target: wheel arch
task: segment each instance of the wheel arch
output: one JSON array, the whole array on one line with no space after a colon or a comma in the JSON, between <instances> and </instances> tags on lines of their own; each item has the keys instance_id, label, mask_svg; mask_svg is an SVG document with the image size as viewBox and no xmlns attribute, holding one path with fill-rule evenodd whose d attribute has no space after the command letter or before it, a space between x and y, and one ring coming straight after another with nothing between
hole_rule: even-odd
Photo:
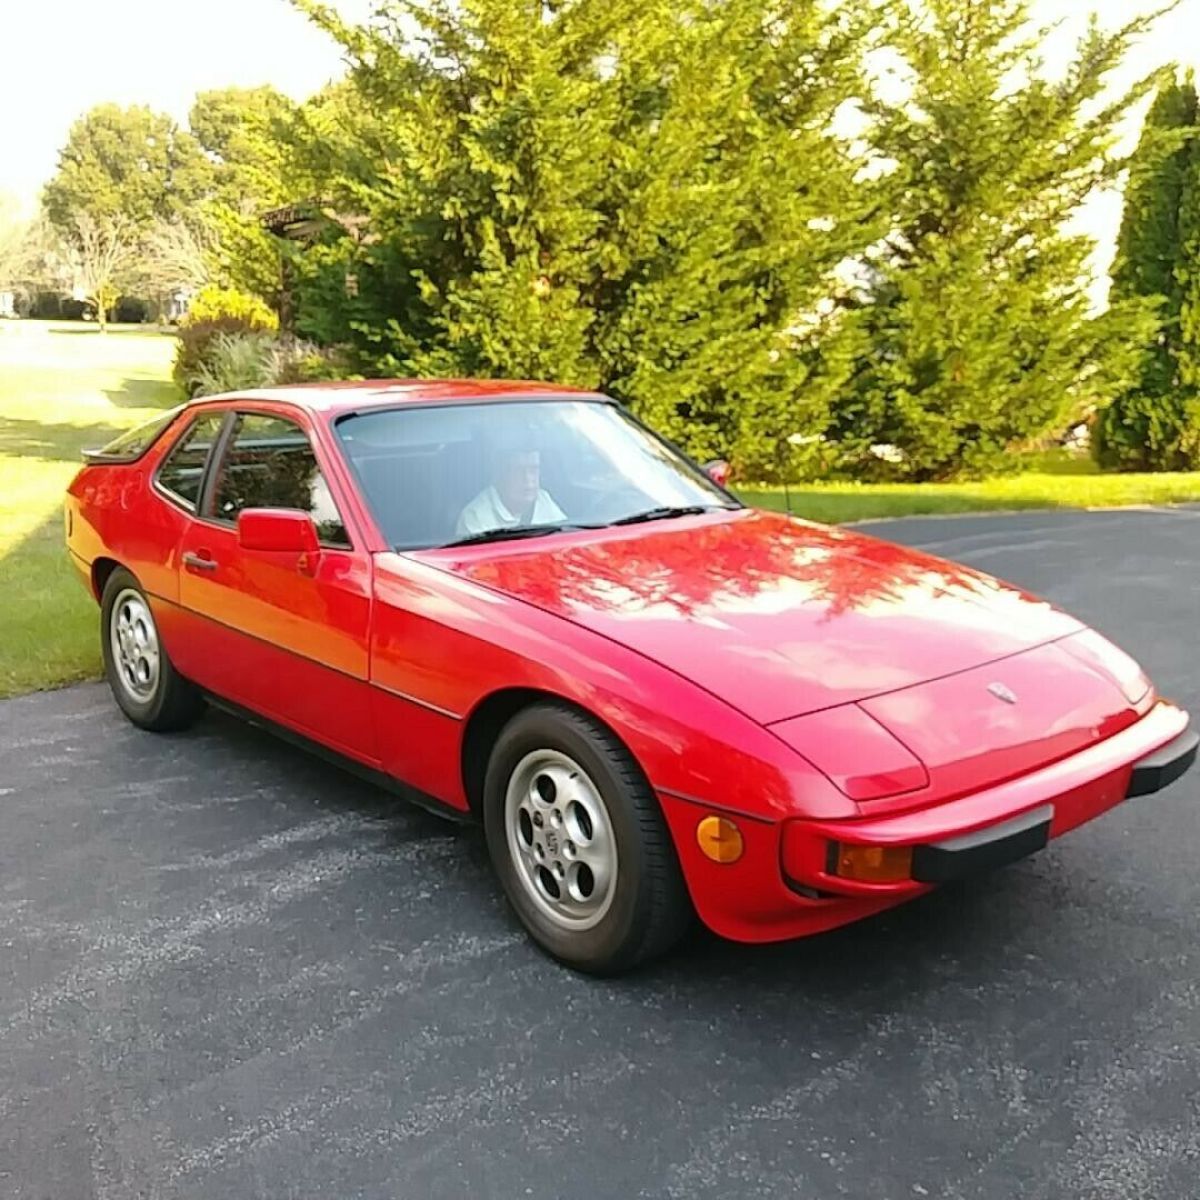
<instances>
[{"instance_id":1,"label":"wheel arch","mask_svg":"<svg viewBox=\"0 0 1200 1200\"><path fill-rule=\"evenodd\" d=\"M596 723L619 742L644 776L645 771L626 739L600 714L566 695L537 687L520 686L500 689L485 696L467 716L460 751L460 767L463 787L470 811L476 818L481 817L485 776L492 749L505 725L518 713L536 704L547 703L571 710Z\"/></svg>"},{"instance_id":2,"label":"wheel arch","mask_svg":"<svg viewBox=\"0 0 1200 1200\"><path fill-rule=\"evenodd\" d=\"M100 556L95 559L91 566L91 585L95 599L99 602L102 599L105 587L113 572L123 565L117 560L107 556Z\"/></svg>"}]
</instances>

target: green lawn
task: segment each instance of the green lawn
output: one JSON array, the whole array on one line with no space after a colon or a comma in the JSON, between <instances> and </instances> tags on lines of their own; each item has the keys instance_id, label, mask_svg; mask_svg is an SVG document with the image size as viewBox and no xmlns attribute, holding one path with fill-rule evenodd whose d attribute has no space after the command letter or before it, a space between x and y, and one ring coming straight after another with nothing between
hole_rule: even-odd
<instances>
[{"instance_id":1,"label":"green lawn","mask_svg":"<svg viewBox=\"0 0 1200 1200\"><path fill-rule=\"evenodd\" d=\"M99 667L96 607L74 578L63 547L62 492L78 468L81 447L103 443L120 430L150 418L155 411L179 402L179 394L169 379L175 340L169 336L119 327L103 335L83 324L0 321L0 697L96 675Z\"/></svg>"},{"instance_id":2,"label":"green lawn","mask_svg":"<svg viewBox=\"0 0 1200 1200\"><path fill-rule=\"evenodd\" d=\"M1200 502L1200 473L1100 475L1085 461L1051 462L1052 470L1038 470L1014 476L960 484L860 484L848 483L806 484L791 489L791 512L819 522L836 523L915 515L1059 508L1111 508ZM787 502L783 488L749 486L736 489L745 503L784 511Z\"/></svg>"},{"instance_id":3,"label":"green lawn","mask_svg":"<svg viewBox=\"0 0 1200 1200\"><path fill-rule=\"evenodd\" d=\"M175 341L169 336L121 327L102 336L90 326L0 321L0 697L98 675L100 665L95 606L74 578L63 547L60 497L78 466L81 447L98 444L180 400L169 376ZM1033 459L1035 469L1019 476L968 484L894 485L827 484L798 486L790 493L793 512L830 523L916 514L1065 507L1107 507L1200 501L1200 474L1099 476L1088 459L1053 453ZM786 506L782 488L739 488L748 503L781 510Z\"/></svg>"}]
</instances>

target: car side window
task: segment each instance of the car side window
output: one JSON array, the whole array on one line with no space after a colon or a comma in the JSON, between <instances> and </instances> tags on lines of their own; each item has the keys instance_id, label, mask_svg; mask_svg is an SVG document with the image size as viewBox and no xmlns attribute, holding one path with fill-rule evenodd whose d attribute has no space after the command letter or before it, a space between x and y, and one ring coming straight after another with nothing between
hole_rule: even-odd
<instances>
[{"instance_id":1,"label":"car side window","mask_svg":"<svg viewBox=\"0 0 1200 1200\"><path fill-rule=\"evenodd\" d=\"M193 511L197 508L205 469L209 456L221 430L226 413L219 411L197 417L173 448L165 457L156 475L158 485Z\"/></svg>"},{"instance_id":2,"label":"car side window","mask_svg":"<svg viewBox=\"0 0 1200 1200\"><path fill-rule=\"evenodd\" d=\"M302 510L312 516L321 544L337 548L351 548L350 540L305 431L289 419L264 414L244 413L237 416L233 434L217 467L207 515L220 522L234 522L243 509L264 507Z\"/></svg>"}]
</instances>

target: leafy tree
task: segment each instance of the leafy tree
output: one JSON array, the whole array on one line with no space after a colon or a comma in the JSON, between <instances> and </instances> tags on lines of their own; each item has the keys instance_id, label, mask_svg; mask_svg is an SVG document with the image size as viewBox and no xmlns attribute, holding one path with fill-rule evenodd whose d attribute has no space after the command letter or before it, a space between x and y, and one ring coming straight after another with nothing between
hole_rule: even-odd
<instances>
[{"instance_id":1,"label":"leafy tree","mask_svg":"<svg viewBox=\"0 0 1200 1200\"><path fill-rule=\"evenodd\" d=\"M367 115L361 133L331 156L326 191L342 214L361 214L363 224L334 219L296 265L306 291L300 311L307 333L352 344L362 367L382 373L538 376L609 390L699 454L732 453L746 472L769 473L785 434L826 423L842 357L828 344L821 375L812 374L811 342L846 336L802 318L836 287L834 267L871 241L870 197L854 184L857 164L831 129L834 113L859 90L858 64L870 38L872 9L856 0L832 8L815 0L567 0L551 5L532 0L384 0L371 27L351 28L317 0L293 0L339 40L353 65L350 88L337 102Z\"/></svg>"},{"instance_id":2,"label":"leafy tree","mask_svg":"<svg viewBox=\"0 0 1200 1200\"><path fill-rule=\"evenodd\" d=\"M1181 82L1174 75L1163 82L1147 115L1140 142L1131 165L1113 275L1113 296L1120 298L1148 297L1157 302L1160 324L1146 343L1137 381L1114 400L1098 421L1095 449L1102 464L1130 469L1185 468L1200 463L1200 457L1189 446L1189 418L1197 385L1196 344L1200 336L1192 315L1200 309L1196 263L1200 260L1200 215L1196 205L1200 186L1200 147L1197 140L1197 94L1190 76Z\"/></svg>"},{"instance_id":3,"label":"leafy tree","mask_svg":"<svg viewBox=\"0 0 1200 1200\"><path fill-rule=\"evenodd\" d=\"M858 474L928 480L1004 469L1013 443L1056 431L1090 402L1103 401L1127 384L1135 365L1130 347L1145 338L1151 319L1145 300L1119 297L1102 320L1090 315L1086 263L1093 244L1064 226L1093 189L1111 183L1124 166L1114 149L1120 119L1154 83L1147 79L1112 99L1105 92L1110 73L1152 18L1139 18L1110 33L1092 23L1060 78L1048 78L1039 55L1044 33L1031 27L1027 0L923 0L903 5L890 41L901 59L909 88L897 103L873 96L866 106L881 167L895 167L880 180L891 206L889 234L866 260L863 289L851 318L870 348L861 356L828 435L840 465Z\"/></svg>"},{"instance_id":4,"label":"leafy tree","mask_svg":"<svg viewBox=\"0 0 1200 1200\"><path fill-rule=\"evenodd\" d=\"M256 193L278 195L289 151L285 141L295 106L286 96L268 85L252 88L231 87L199 93L194 100L188 119L189 132L216 166L216 185L219 189L235 183L249 186Z\"/></svg>"},{"instance_id":5,"label":"leafy tree","mask_svg":"<svg viewBox=\"0 0 1200 1200\"><path fill-rule=\"evenodd\" d=\"M231 88L199 93L189 114L189 129L211 166L210 188L201 213L214 247L214 269L226 285L264 297L273 296L279 285L279 249L260 224L263 212L301 197L292 189L296 179L293 150L295 105L277 90L267 86L249 89Z\"/></svg>"},{"instance_id":6,"label":"leafy tree","mask_svg":"<svg viewBox=\"0 0 1200 1200\"><path fill-rule=\"evenodd\" d=\"M289 132L290 145L291 199L324 196L335 188L344 194L358 186L367 186L395 168L396 140L386 111L378 111L364 88L353 78L343 78L330 83L292 111Z\"/></svg>"},{"instance_id":7,"label":"leafy tree","mask_svg":"<svg viewBox=\"0 0 1200 1200\"><path fill-rule=\"evenodd\" d=\"M58 229L71 232L82 213L98 224L118 221L140 231L148 228L155 220L187 217L208 186L209 167L196 142L164 115L143 106L123 108L111 103L97 106L74 123L59 157L58 169L44 189L43 202L47 215Z\"/></svg>"}]
</instances>

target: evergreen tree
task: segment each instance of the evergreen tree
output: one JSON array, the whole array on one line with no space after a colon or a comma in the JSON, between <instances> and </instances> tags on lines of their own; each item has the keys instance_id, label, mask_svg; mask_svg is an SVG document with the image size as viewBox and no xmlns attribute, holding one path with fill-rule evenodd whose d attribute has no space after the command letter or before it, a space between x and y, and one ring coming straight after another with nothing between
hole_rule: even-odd
<instances>
[{"instance_id":1,"label":"evergreen tree","mask_svg":"<svg viewBox=\"0 0 1200 1200\"><path fill-rule=\"evenodd\" d=\"M1195 137L1197 122L1197 94L1190 76L1182 83L1172 76L1162 84L1148 113L1126 186L1124 211L1113 272L1113 296L1118 299L1148 297L1157 303L1160 324L1146 343L1137 382L1118 396L1100 417L1094 446L1102 464L1130 469L1180 469L1200 463L1187 432L1190 401L1197 388L1196 343L1200 333L1194 318L1199 303L1196 263L1200 252L1200 212L1197 207L1200 178L1200 148ZM1189 262L1184 240L1192 243Z\"/></svg>"},{"instance_id":2,"label":"evergreen tree","mask_svg":"<svg viewBox=\"0 0 1200 1200\"><path fill-rule=\"evenodd\" d=\"M1179 234L1180 253L1175 268L1175 279L1180 296L1179 341L1179 378L1185 405L1181 448L1190 468L1200 467L1200 113L1188 136L1187 169L1180 201Z\"/></svg>"},{"instance_id":3,"label":"evergreen tree","mask_svg":"<svg viewBox=\"0 0 1200 1200\"><path fill-rule=\"evenodd\" d=\"M1004 469L1012 444L1059 429L1087 403L1105 399L1126 382L1133 366L1129 346L1144 337L1148 318L1145 301L1120 298L1101 320L1090 316L1086 264L1093 243L1065 231L1065 224L1092 190L1113 180L1123 165L1114 152L1118 124L1130 105L1152 85L1147 80L1114 99L1105 99L1105 82L1150 18L1136 20L1110 34L1092 24L1061 79L1047 79L1039 54L1043 34L1031 28L1027 0L923 0L906 5L890 40L909 74L909 94L894 104L875 98L868 106L876 152L894 170L880 182L890 195L891 231L867 261L867 278L853 319L868 345L829 435L845 469L857 474L927 480Z\"/></svg>"},{"instance_id":4,"label":"evergreen tree","mask_svg":"<svg viewBox=\"0 0 1200 1200\"><path fill-rule=\"evenodd\" d=\"M803 318L837 287L833 268L871 242L870 196L854 184L855 162L830 128L836 110L859 91L858 65L871 32L871 5L855 0L833 7L811 0L383 0L372 27L349 28L315 0L294 0L340 40L352 62L359 107L375 115L365 130L373 152L355 154L340 182L340 204L367 217L361 237L336 232L296 264L306 276L308 332L353 343L363 367L383 373L534 376L605 388L701 455L731 453L745 472L769 473L787 433L824 426L849 353L827 344L821 375L810 374L810 341L843 338Z\"/></svg>"}]
</instances>

